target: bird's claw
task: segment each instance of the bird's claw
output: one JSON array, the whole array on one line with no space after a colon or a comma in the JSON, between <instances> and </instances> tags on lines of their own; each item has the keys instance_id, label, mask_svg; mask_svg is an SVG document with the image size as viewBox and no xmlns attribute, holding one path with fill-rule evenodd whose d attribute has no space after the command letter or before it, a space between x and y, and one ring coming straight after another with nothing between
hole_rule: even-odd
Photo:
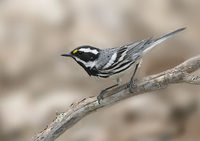
<instances>
[{"instance_id":1,"label":"bird's claw","mask_svg":"<svg viewBox=\"0 0 200 141\"><path fill-rule=\"evenodd\" d=\"M98 102L100 105L100 101L103 100L103 97L106 91L104 90L103 89L97 97Z\"/></svg>"},{"instance_id":2,"label":"bird's claw","mask_svg":"<svg viewBox=\"0 0 200 141\"><path fill-rule=\"evenodd\" d=\"M137 81L137 79L131 79L127 86L127 89L128 87L131 93L132 91L132 89L136 88L135 81Z\"/></svg>"}]
</instances>

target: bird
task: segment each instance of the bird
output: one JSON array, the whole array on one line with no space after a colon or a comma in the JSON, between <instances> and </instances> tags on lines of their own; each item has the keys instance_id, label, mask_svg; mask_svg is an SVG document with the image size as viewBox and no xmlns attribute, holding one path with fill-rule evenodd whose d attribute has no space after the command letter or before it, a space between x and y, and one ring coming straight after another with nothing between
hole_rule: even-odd
<instances>
[{"instance_id":1,"label":"bird","mask_svg":"<svg viewBox=\"0 0 200 141\"><path fill-rule=\"evenodd\" d=\"M101 100L103 100L104 94L109 90L119 85L120 85L121 81L120 76L124 73L131 68L133 68L133 73L130 80L128 84L128 87L133 88L135 85L135 78L134 78L137 70L141 62L143 55L157 45L173 36L178 33L186 29L185 26L184 28L180 28L156 39L153 39L152 37L142 40L131 43L121 46L112 48L108 48L102 49L88 45L79 46L68 53L61 54L61 56L70 57L74 59L88 74L89 76L93 76L103 78L107 78L113 76L117 76L117 84L111 86L101 91L97 98L99 105Z\"/></svg>"}]
</instances>

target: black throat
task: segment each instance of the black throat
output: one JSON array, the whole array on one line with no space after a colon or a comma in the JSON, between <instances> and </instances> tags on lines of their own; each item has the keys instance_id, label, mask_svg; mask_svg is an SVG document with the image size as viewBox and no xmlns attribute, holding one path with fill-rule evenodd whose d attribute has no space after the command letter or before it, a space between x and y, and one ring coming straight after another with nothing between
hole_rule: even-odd
<instances>
[{"instance_id":1,"label":"black throat","mask_svg":"<svg viewBox=\"0 0 200 141\"><path fill-rule=\"evenodd\" d=\"M98 76L98 71L94 66L93 68L87 67L82 63L77 61L77 63L81 66L83 67L81 68L85 68L84 69L88 74L90 76Z\"/></svg>"}]
</instances>

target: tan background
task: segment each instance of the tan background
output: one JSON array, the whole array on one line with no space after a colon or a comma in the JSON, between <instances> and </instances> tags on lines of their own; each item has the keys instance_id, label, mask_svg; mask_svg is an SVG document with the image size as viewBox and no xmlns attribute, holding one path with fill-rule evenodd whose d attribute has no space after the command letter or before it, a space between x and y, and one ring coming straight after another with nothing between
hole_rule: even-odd
<instances>
[{"instance_id":1,"label":"tan background","mask_svg":"<svg viewBox=\"0 0 200 141\"><path fill-rule=\"evenodd\" d=\"M166 41L150 52L144 57L142 66L137 73L137 78L160 72L172 67L182 62L187 59L200 53L199 41L200 33L200 0L194 0L98 0L2 0L0 3L0 141L24 141L31 140L32 136L43 128L55 118L56 114L65 110L72 102L80 100L85 97L98 94L100 90L114 83L115 80L90 78L82 68L71 59L59 56L62 53L67 52L78 46L87 44L102 48L114 47L152 36L157 37L181 27L187 27L187 30L179 34L172 39ZM68 131L58 138L58 141L166 141L200 141L200 113L198 104L200 100L199 92L200 90L199 86L184 84L179 84L170 86L166 89L134 97L89 115ZM129 74L124 78L124 82L128 81Z\"/></svg>"}]
</instances>

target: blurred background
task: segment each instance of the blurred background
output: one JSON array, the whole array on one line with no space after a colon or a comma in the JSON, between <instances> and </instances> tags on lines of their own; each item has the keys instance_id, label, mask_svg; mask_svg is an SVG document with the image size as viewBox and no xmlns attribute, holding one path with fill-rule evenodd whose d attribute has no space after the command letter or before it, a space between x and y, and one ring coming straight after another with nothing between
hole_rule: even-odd
<instances>
[{"instance_id":1,"label":"blurred background","mask_svg":"<svg viewBox=\"0 0 200 141\"><path fill-rule=\"evenodd\" d=\"M101 48L117 47L128 43L146 38L150 36L158 37L172 31L185 26L188 29L178 34L173 38L164 42L155 48L143 58L143 63L137 72L137 78L157 73L173 67L187 59L199 54L200 20L200 1L196 0L117 0L1 0L0 3L0 141L30 141L35 134L43 129L56 117L56 113L64 112L71 103L92 95L97 95L102 89L115 83L115 80L109 79L99 79L89 76L74 60L60 56L63 52L68 52L78 46L83 45L90 45ZM148 93L125 100L107 108L102 109L86 117L56 140L59 141L165 141L200 141L200 112L199 108L200 96L200 87L196 85L182 84L174 84L163 90ZM130 75L128 73L123 80L124 83L129 80Z\"/></svg>"}]
</instances>

